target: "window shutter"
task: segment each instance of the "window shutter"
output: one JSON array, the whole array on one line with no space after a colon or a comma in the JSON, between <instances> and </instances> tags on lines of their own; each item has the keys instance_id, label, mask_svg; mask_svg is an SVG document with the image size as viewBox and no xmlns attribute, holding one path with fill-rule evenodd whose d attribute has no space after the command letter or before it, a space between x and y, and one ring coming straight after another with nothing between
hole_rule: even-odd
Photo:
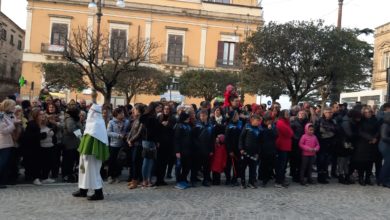
<instances>
[{"instance_id":1,"label":"window shutter","mask_svg":"<svg viewBox=\"0 0 390 220\"><path fill-rule=\"evenodd\" d=\"M218 41L218 45L217 58L217 64L222 64L223 62L224 47L224 43L226 43L222 41Z\"/></svg>"},{"instance_id":2,"label":"window shutter","mask_svg":"<svg viewBox=\"0 0 390 220\"><path fill-rule=\"evenodd\" d=\"M237 66L239 64L240 60L240 48L241 44L239 43L235 43L234 59L234 66Z\"/></svg>"}]
</instances>

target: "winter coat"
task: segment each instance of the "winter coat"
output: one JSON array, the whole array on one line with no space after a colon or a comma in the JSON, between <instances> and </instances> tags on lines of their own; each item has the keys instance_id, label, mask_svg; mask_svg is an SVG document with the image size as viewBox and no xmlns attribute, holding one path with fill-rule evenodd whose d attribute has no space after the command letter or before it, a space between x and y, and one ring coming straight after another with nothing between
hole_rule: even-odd
<instances>
[{"instance_id":1,"label":"winter coat","mask_svg":"<svg viewBox=\"0 0 390 220\"><path fill-rule=\"evenodd\" d=\"M41 140L45 139L47 135L45 132L41 133L41 130L39 126L35 121L32 120L28 122L27 126L22 138L22 147L24 151L27 155L31 152L34 152L41 147Z\"/></svg>"},{"instance_id":2,"label":"winter coat","mask_svg":"<svg viewBox=\"0 0 390 220\"><path fill-rule=\"evenodd\" d=\"M196 145L194 145L196 152L197 153L201 155L208 155L214 151L214 143L215 137L214 128L210 123L206 123L198 122L195 126L192 131L193 132L194 144Z\"/></svg>"},{"instance_id":3,"label":"winter coat","mask_svg":"<svg viewBox=\"0 0 390 220\"><path fill-rule=\"evenodd\" d=\"M376 160L375 159L379 157L379 151L377 143L375 144L370 144L369 142L371 141L375 138L379 138L379 123L377 119L373 116L372 118L368 119L365 118L361 121L359 129L359 137L356 145L356 149L354 151L352 159L353 161L364 162L368 161L372 162Z\"/></svg>"},{"instance_id":4,"label":"winter coat","mask_svg":"<svg viewBox=\"0 0 390 220\"><path fill-rule=\"evenodd\" d=\"M297 142L299 142L300 138L305 134L305 127L308 122L308 120L304 119L305 120L301 120L296 117L295 119L291 121L291 129L292 129L294 133L293 140Z\"/></svg>"},{"instance_id":5,"label":"winter coat","mask_svg":"<svg viewBox=\"0 0 390 220\"><path fill-rule=\"evenodd\" d=\"M80 143L80 139L74 134L75 131L79 129L81 130L81 123L68 115L65 118L64 123L63 138L62 142L66 150L73 150L78 148Z\"/></svg>"},{"instance_id":6,"label":"winter coat","mask_svg":"<svg viewBox=\"0 0 390 220\"><path fill-rule=\"evenodd\" d=\"M193 145L192 130L191 126L187 123L178 123L175 127L174 141L175 153L179 153L183 156L184 156L188 157L192 155L193 149Z\"/></svg>"},{"instance_id":7,"label":"winter coat","mask_svg":"<svg viewBox=\"0 0 390 220\"><path fill-rule=\"evenodd\" d=\"M318 151L320 150L320 146L317 137L313 134L308 134L309 126L313 126L311 125L313 124L309 123L305 126L305 133L301 138L299 144L299 145L302 150L302 155L305 156L315 156Z\"/></svg>"},{"instance_id":8,"label":"winter coat","mask_svg":"<svg viewBox=\"0 0 390 220\"><path fill-rule=\"evenodd\" d=\"M278 136L276 142L277 149L281 151L287 151L287 152L291 151L292 147L292 139L294 135L293 130L291 129L289 120L287 119L279 118L276 124L276 128L278 133Z\"/></svg>"},{"instance_id":9,"label":"winter coat","mask_svg":"<svg viewBox=\"0 0 390 220\"><path fill-rule=\"evenodd\" d=\"M263 125L261 131L261 146L260 155L263 157L271 156L275 156L277 151L276 142L278 135L277 128L276 130L275 124L273 124L271 129L270 130L267 126Z\"/></svg>"},{"instance_id":10,"label":"winter coat","mask_svg":"<svg viewBox=\"0 0 390 220\"><path fill-rule=\"evenodd\" d=\"M211 171L217 173L222 173L224 170L226 166L227 162L227 152L225 142L224 144L222 140L221 143L217 143L215 144L214 153L211 159ZM220 141L222 139L223 141L223 135L221 135L220 137Z\"/></svg>"},{"instance_id":11,"label":"winter coat","mask_svg":"<svg viewBox=\"0 0 390 220\"><path fill-rule=\"evenodd\" d=\"M176 123L176 121L175 117L161 114L158 118L159 121L161 125L161 137L160 139L161 143L160 147L168 147L172 148L173 146L174 127ZM161 123L163 122L166 121L168 122L166 126L162 125Z\"/></svg>"},{"instance_id":12,"label":"winter coat","mask_svg":"<svg viewBox=\"0 0 390 220\"><path fill-rule=\"evenodd\" d=\"M247 154L251 156L258 155L260 152L260 148L261 138L260 134L261 132L259 127L254 127L249 124L247 124L241 133L239 143L239 151L244 150Z\"/></svg>"},{"instance_id":13,"label":"winter coat","mask_svg":"<svg viewBox=\"0 0 390 220\"><path fill-rule=\"evenodd\" d=\"M12 135L16 128L14 124L14 122L8 115L3 112L0 112L0 149L8 148L10 147L14 147L15 145L14 141L13 140Z\"/></svg>"},{"instance_id":14,"label":"winter coat","mask_svg":"<svg viewBox=\"0 0 390 220\"><path fill-rule=\"evenodd\" d=\"M239 154L239 150L238 148L240 135L242 131L243 127L243 123L240 119L238 122L234 123L232 122L227 125L225 135L225 140L226 146L228 153L234 153L237 157Z\"/></svg>"},{"instance_id":15,"label":"winter coat","mask_svg":"<svg viewBox=\"0 0 390 220\"><path fill-rule=\"evenodd\" d=\"M143 125L141 124L139 119L135 119L132 123L132 125L130 131L128 135L127 140L129 142L133 145L141 145L141 134L143 129Z\"/></svg>"},{"instance_id":16,"label":"winter coat","mask_svg":"<svg viewBox=\"0 0 390 220\"><path fill-rule=\"evenodd\" d=\"M340 144L336 146L335 152L337 156L342 157L352 156L353 151L356 147L357 142L359 137L359 125L355 122L351 121L353 120L347 116L344 116L341 125L341 130L340 135L339 135L341 139Z\"/></svg>"},{"instance_id":17,"label":"winter coat","mask_svg":"<svg viewBox=\"0 0 390 220\"><path fill-rule=\"evenodd\" d=\"M210 122L214 127L214 131L216 136L222 134L226 133L225 132L226 126L226 121L225 117L221 116L222 117L221 120L217 120L214 115L210 118Z\"/></svg>"},{"instance_id":18,"label":"winter coat","mask_svg":"<svg viewBox=\"0 0 390 220\"><path fill-rule=\"evenodd\" d=\"M380 140L379 144L381 149L390 149L390 113L384 113L383 118L383 124L381 125L380 136L381 137Z\"/></svg>"},{"instance_id":19,"label":"winter coat","mask_svg":"<svg viewBox=\"0 0 390 220\"><path fill-rule=\"evenodd\" d=\"M333 119L327 120L324 118L320 118L315 125L315 133L319 141L321 147L320 152L323 152L330 153L334 152L338 143L339 143L337 137L337 133L340 132L338 127L336 123Z\"/></svg>"},{"instance_id":20,"label":"winter coat","mask_svg":"<svg viewBox=\"0 0 390 220\"><path fill-rule=\"evenodd\" d=\"M143 141L148 141L158 143L156 142L160 142L160 138L161 126L158 120L157 121L157 117L158 116L145 114L140 117L140 121L143 125L142 138Z\"/></svg>"},{"instance_id":21,"label":"winter coat","mask_svg":"<svg viewBox=\"0 0 390 220\"><path fill-rule=\"evenodd\" d=\"M107 128L107 132L109 139L109 146L112 147L121 147L123 144L123 138L126 134L126 131L129 125L129 121L127 120L120 121L115 118L113 118L113 119L109 121Z\"/></svg>"}]
</instances>

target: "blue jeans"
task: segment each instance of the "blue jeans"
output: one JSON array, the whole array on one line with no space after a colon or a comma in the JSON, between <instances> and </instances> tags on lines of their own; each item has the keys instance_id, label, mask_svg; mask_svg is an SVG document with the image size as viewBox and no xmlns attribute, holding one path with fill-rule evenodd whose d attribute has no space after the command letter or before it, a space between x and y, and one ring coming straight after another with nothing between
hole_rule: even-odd
<instances>
[{"instance_id":1,"label":"blue jeans","mask_svg":"<svg viewBox=\"0 0 390 220\"><path fill-rule=\"evenodd\" d=\"M390 147L389 145L382 142L379 145L379 149L383 157L384 161L380 174L380 181L383 185L390 186Z\"/></svg>"},{"instance_id":2,"label":"blue jeans","mask_svg":"<svg viewBox=\"0 0 390 220\"><path fill-rule=\"evenodd\" d=\"M144 158L143 162L142 171L143 180L145 181L149 181L149 182L151 181L153 165L154 165L154 159L150 159Z\"/></svg>"},{"instance_id":3,"label":"blue jeans","mask_svg":"<svg viewBox=\"0 0 390 220\"><path fill-rule=\"evenodd\" d=\"M0 149L0 185L6 183L6 181L7 171L6 173L8 162L10 158L12 150L11 146L10 148L8 148Z\"/></svg>"},{"instance_id":4,"label":"blue jeans","mask_svg":"<svg viewBox=\"0 0 390 220\"><path fill-rule=\"evenodd\" d=\"M277 157L276 162L277 160L276 167L276 181L274 181L278 184L283 184L285 181L286 166L288 157L288 152L284 151L277 150Z\"/></svg>"},{"instance_id":5,"label":"blue jeans","mask_svg":"<svg viewBox=\"0 0 390 220\"><path fill-rule=\"evenodd\" d=\"M152 174L154 162L155 159L153 158L144 157L143 162L142 171L143 181L151 181ZM154 142L146 141L142 141L142 144L143 150L156 150L156 146Z\"/></svg>"}]
</instances>

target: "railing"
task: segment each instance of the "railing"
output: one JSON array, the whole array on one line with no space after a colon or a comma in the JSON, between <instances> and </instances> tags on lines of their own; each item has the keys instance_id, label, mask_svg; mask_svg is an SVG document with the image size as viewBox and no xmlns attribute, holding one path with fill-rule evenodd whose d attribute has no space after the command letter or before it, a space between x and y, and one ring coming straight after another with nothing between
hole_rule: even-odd
<instances>
[{"instance_id":1,"label":"railing","mask_svg":"<svg viewBox=\"0 0 390 220\"><path fill-rule=\"evenodd\" d=\"M53 45L45 43L42 43L41 46L41 52L44 53L58 54L62 54L65 50L66 48L66 46L60 45Z\"/></svg>"},{"instance_id":2,"label":"railing","mask_svg":"<svg viewBox=\"0 0 390 220\"><path fill-rule=\"evenodd\" d=\"M183 65L188 65L188 56L173 56L166 54L162 54L161 58L161 62L164 64Z\"/></svg>"},{"instance_id":3,"label":"railing","mask_svg":"<svg viewBox=\"0 0 390 220\"><path fill-rule=\"evenodd\" d=\"M238 60L236 60L230 61L232 60L217 59L216 61L216 65L217 67L228 68L239 68L241 64Z\"/></svg>"}]
</instances>

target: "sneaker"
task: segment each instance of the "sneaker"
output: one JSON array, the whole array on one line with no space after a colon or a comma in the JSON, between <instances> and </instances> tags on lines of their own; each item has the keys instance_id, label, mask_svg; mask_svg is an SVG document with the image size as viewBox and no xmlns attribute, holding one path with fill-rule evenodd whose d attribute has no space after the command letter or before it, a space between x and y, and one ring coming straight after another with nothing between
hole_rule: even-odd
<instances>
[{"instance_id":1,"label":"sneaker","mask_svg":"<svg viewBox=\"0 0 390 220\"><path fill-rule=\"evenodd\" d=\"M33 184L39 186L43 184L41 182L38 178L34 180L33 183Z\"/></svg>"},{"instance_id":2,"label":"sneaker","mask_svg":"<svg viewBox=\"0 0 390 220\"><path fill-rule=\"evenodd\" d=\"M180 182L176 184L175 187L177 189L182 190L186 189L186 187L183 182Z\"/></svg>"},{"instance_id":3,"label":"sneaker","mask_svg":"<svg viewBox=\"0 0 390 220\"><path fill-rule=\"evenodd\" d=\"M241 183L241 187L242 189L246 189L247 187L246 183Z\"/></svg>"},{"instance_id":4,"label":"sneaker","mask_svg":"<svg viewBox=\"0 0 390 220\"><path fill-rule=\"evenodd\" d=\"M275 188L288 188L289 184L285 183L281 184L277 183L273 186L275 186Z\"/></svg>"},{"instance_id":5,"label":"sneaker","mask_svg":"<svg viewBox=\"0 0 390 220\"><path fill-rule=\"evenodd\" d=\"M210 185L208 181L203 181L202 184L204 187L210 187Z\"/></svg>"},{"instance_id":6,"label":"sneaker","mask_svg":"<svg viewBox=\"0 0 390 220\"><path fill-rule=\"evenodd\" d=\"M258 188L257 187L254 183L250 183L248 184L249 188L254 189Z\"/></svg>"},{"instance_id":7,"label":"sneaker","mask_svg":"<svg viewBox=\"0 0 390 220\"><path fill-rule=\"evenodd\" d=\"M267 182L265 181L263 181L261 186L264 188L267 186Z\"/></svg>"},{"instance_id":8,"label":"sneaker","mask_svg":"<svg viewBox=\"0 0 390 220\"><path fill-rule=\"evenodd\" d=\"M120 179L116 178L114 182L115 183L120 183L121 182Z\"/></svg>"},{"instance_id":9,"label":"sneaker","mask_svg":"<svg viewBox=\"0 0 390 220\"><path fill-rule=\"evenodd\" d=\"M5 185L0 185L0 189L6 189L8 187Z\"/></svg>"},{"instance_id":10,"label":"sneaker","mask_svg":"<svg viewBox=\"0 0 390 220\"><path fill-rule=\"evenodd\" d=\"M51 184L55 183L55 180L50 178L47 179L43 180L42 179L42 184Z\"/></svg>"},{"instance_id":11,"label":"sneaker","mask_svg":"<svg viewBox=\"0 0 390 220\"><path fill-rule=\"evenodd\" d=\"M301 180L300 185L304 186L308 186L308 184L304 181L302 181Z\"/></svg>"}]
</instances>

